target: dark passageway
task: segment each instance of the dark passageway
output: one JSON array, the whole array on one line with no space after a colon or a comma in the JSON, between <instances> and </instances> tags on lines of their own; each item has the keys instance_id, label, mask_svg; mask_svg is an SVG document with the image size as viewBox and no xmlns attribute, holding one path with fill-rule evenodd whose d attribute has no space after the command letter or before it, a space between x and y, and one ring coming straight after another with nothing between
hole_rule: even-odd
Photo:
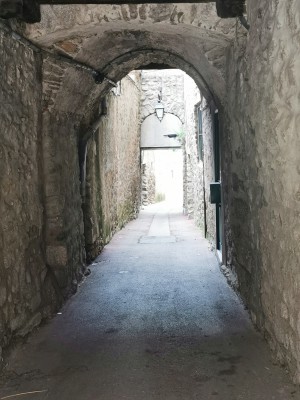
<instances>
[{"instance_id":1,"label":"dark passageway","mask_svg":"<svg viewBox=\"0 0 300 400\"><path fill-rule=\"evenodd\" d=\"M116 235L91 267L92 273L86 280L78 292L52 321L31 336L26 345L17 347L10 357L6 375L7 380L1 392L2 396L33 391L42 391L23 398L42 400L94 400L98 399L113 400L121 399L134 400L188 400L192 399L215 400L277 400L300 399L299 392L291 385L285 372L272 364L270 353L265 342L253 328L240 300L229 286L220 271L214 253L209 250L207 241L203 239L194 224L180 213L172 210L164 202L146 208L137 220L131 222Z\"/></svg>"}]
</instances>

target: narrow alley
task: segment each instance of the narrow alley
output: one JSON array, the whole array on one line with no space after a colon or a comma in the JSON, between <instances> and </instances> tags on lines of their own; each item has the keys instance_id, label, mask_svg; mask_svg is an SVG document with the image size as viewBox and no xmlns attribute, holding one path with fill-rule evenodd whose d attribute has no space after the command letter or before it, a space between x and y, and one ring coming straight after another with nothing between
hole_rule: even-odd
<instances>
[{"instance_id":1,"label":"narrow alley","mask_svg":"<svg viewBox=\"0 0 300 400\"><path fill-rule=\"evenodd\" d=\"M91 273L82 284L77 293L64 306L55 318L29 336L26 344L16 346L8 360L0 398L23 393L34 392L23 398L42 400L115 400L119 399L136 400L210 400L214 399L231 400L279 400L300 399L299 390L291 384L286 371L273 363L269 348L260 335L254 329L240 299L228 285L220 270L214 252L210 251L208 241L203 238L193 222L179 211L163 202L146 207L138 218L118 232L91 266Z\"/></svg>"}]
</instances>

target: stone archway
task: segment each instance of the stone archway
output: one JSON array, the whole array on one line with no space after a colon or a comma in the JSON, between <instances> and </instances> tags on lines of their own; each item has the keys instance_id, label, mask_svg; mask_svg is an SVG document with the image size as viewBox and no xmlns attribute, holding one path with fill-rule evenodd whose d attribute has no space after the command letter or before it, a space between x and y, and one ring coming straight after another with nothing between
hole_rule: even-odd
<instances>
[{"instance_id":1,"label":"stone archway","mask_svg":"<svg viewBox=\"0 0 300 400\"><path fill-rule=\"evenodd\" d=\"M34 128L41 148L39 176L43 177L38 187L44 192L40 197L40 207L44 210L39 237L42 243L43 261L51 276L51 282L38 281L37 286L45 298L38 305L47 308L45 314L55 308L56 302L53 288L59 293L66 295L76 287L77 281L82 277L85 254L84 221L80 191L78 148L80 139L85 136L99 116L99 103L112 87L107 80L97 86L90 70L100 71L113 81L119 81L131 70L150 63L165 64L184 70L193 78L207 95L221 105L225 92L225 49L230 45L236 29L234 21L222 21L217 17L214 4L184 4L101 6L94 5L46 6L42 8L42 19L40 24L23 26L17 26L18 34L11 34L10 41L18 39L19 32L47 53L41 53L24 40L20 49L15 51L25 72L32 67L37 84L30 92L38 105L36 116L38 123ZM78 69L74 63L89 65L88 69ZM33 315L28 311L28 320ZM23 53L25 43L26 58ZM113 203L112 195L108 202Z\"/></svg>"},{"instance_id":2,"label":"stone archway","mask_svg":"<svg viewBox=\"0 0 300 400\"><path fill-rule=\"evenodd\" d=\"M220 105L225 95L225 50L230 44L235 34L236 24L233 20L220 20L217 16L214 3L205 4L153 4L110 6L89 5L43 6L41 23L26 27L25 35L35 43L57 54L62 54L76 61L85 63L104 73L117 82L131 70L152 60L162 63L166 63L183 70L192 76L202 90L209 95ZM106 83L96 86L88 73L77 69L48 57L44 64L44 87L46 107L54 108L57 102L59 110L84 115L88 107L103 93L110 88Z\"/></svg>"},{"instance_id":3,"label":"stone archway","mask_svg":"<svg viewBox=\"0 0 300 400\"><path fill-rule=\"evenodd\" d=\"M206 96L222 108L225 98L225 50L230 44L236 30L236 24L233 20L221 21L217 16L214 4L206 4L155 4L110 6L88 5L46 6L42 7L42 19L39 24L26 26L24 34L37 45L42 47L51 53L60 54L73 60L90 66L114 81L118 81L135 68L151 63L164 64L184 70L193 78ZM56 254L58 250L70 255L63 258L64 262L73 264L75 271L82 262L82 219L79 186L76 182L62 200L62 186L69 182L69 175L74 175L75 157L77 153L78 139L84 136L98 116L100 100L110 91L111 86L107 80L97 86L90 71L80 69L56 58L52 58L50 54L43 58L43 130L45 151L52 156L45 157L44 166L46 209L46 238L48 258L47 262L63 275L66 270L57 265ZM67 225L70 232L65 235L65 208L60 204L69 204L79 209L71 215L78 215L71 225ZM67 153L75 155L66 167L62 149L64 139ZM56 218L61 222L57 225Z\"/></svg>"}]
</instances>

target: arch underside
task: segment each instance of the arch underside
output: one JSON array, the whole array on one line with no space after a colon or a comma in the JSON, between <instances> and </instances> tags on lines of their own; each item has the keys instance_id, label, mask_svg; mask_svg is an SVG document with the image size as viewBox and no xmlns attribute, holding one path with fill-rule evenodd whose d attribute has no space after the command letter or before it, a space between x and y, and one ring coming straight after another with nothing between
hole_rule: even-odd
<instances>
[{"instance_id":1,"label":"arch underside","mask_svg":"<svg viewBox=\"0 0 300 400\"><path fill-rule=\"evenodd\" d=\"M225 53L234 35L235 20L224 21L219 19L212 4L178 4L153 5L99 6L94 5L76 6L47 6L43 8L42 23L27 27L27 36L36 43L56 53L60 53L86 64L106 75L110 80L119 81L132 70L151 63L168 65L175 68L181 69L193 78L204 95L221 107L225 96ZM47 92L46 99L46 108L57 107L62 111L82 113L112 87L106 82L96 86L90 74L61 63L55 86L47 83L47 77L53 80L54 61L46 59L44 68L46 72L44 86Z\"/></svg>"}]
</instances>

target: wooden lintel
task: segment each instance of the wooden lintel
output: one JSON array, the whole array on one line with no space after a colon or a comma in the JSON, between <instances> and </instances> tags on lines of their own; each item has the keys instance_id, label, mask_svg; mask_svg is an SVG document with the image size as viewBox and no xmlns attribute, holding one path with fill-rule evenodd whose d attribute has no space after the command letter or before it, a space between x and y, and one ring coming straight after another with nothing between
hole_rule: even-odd
<instances>
[{"instance_id":1,"label":"wooden lintel","mask_svg":"<svg viewBox=\"0 0 300 400\"><path fill-rule=\"evenodd\" d=\"M216 0L217 13L220 18L234 18L243 16L245 11L245 6L246 0Z\"/></svg>"},{"instance_id":2,"label":"wooden lintel","mask_svg":"<svg viewBox=\"0 0 300 400\"><path fill-rule=\"evenodd\" d=\"M0 18L6 19L11 18L17 18L26 22L31 23L39 22L41 18L40 9L40 4L35 0L0 0Z\"/></svg>"},{"instance_id":3,"label":"wooden lintel","mask_svg":"<svg viewBox=\"0 0 300 400\"><path fill-rule=\"evenodd\" d=\"M245 11L245 6L246 0L199 0L195 1L189 0L175 0L171 1L161 0L0 0L0 18L19 18L26 22L32 23L39 22L41 18L40 9L40 4L60 5L83 4L104 4L118 5L125 4L152 4L185 3L189 4L194 3L207 3L216 2L217 12L218 16L222 18L233 18L242 16Z\"/></svg>"},{"instance_id":4,"label":"wooden lintel","mask_svg":"<svg viewBox=\"0 0 300 400\"><path fill-rule=\"evenodd\" d=\"M199 0L195 1L191 0L177 0L173 1L159 0L126 0L71 0L37 0L39 4L64 5L69 4L112 4L116 5L121 4L149 4L147 3L156 4L181 3L209 3L217 1L215 0Z\"/></svg>"}]
</instances>

